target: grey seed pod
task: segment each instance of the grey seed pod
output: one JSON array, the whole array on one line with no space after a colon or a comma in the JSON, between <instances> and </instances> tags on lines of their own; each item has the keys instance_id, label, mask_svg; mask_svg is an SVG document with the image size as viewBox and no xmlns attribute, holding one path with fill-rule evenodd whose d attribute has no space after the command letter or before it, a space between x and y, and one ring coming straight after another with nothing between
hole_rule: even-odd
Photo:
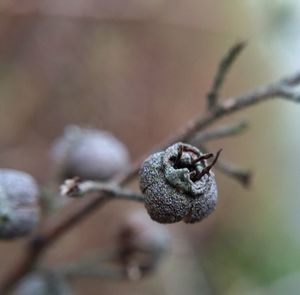
<instances>
[{"instance_id":1,"label":"grey seed pod","mask_svg":"<svg viewBox=\"0 0 300 295\"><path fill-rule=\"evenodd\" d=\"M139 173L141 190L145 195L145 206L151 218L156 221L162 223L174 223L182 220L188 223L193 223L201 220L210 214L215 208L217 200L217 187L214 175L210 170L215 163L219 155L219 151L212 164L208 165L206 159L212 157L212 154L203 154L195 147L188 144L181 143L177 143L164 150L166 151L156 153L148 157L143 163Z\"/></svg>"},{"instance_id":2,"label":"grey seed pod","mask_svg":"<svg viewBox=\"0 0 300 295\"><path fill-rule=\"evenodd\" d=\"M39 220L38 195L38 187L34 179L28 173L10 169L0 169L0 239L10 239L23 236L29 234L37 224Z\"/></svg>"},{"instance_id":3,"label":"grey seed pod","mask_svg":"<svg viewBox=\"0 0 300 295\"><path fill-rule=\"evenodd\" d=\"M119 255L121 262L125 264L130 275L130 267L134 267L140 272L140 276L144 275L150 271L155 270L161 260L169 250L171 238L168 230L163 226L153 222L145 211L146 210L136 210L128 214L123 223L118 234L118 243Z\"/></svg>"},{"instance_id":4,"label":"grey seed pod","mask_svg":"<svg viewBox=\"0 0 300 295\"><path fill-rule=\"evenodd\" d=\"M130 159L126 146L118 140L115 136L108 132L95 129L81 128L77 126L67 126L63 136L57 139L52 148L52 158L61 180L77 176L82 179L101 180L108 180L126 168Z\"/></svg>"},{"instance_id":5,"label":"grey seed pod","mask_svg":"<svg viewBox=\"0 0 300 295\"><path fill-rule=\"evenodd\" d=\"M72 293L71 289L61 277L54 273L49 271L40 271L31 273L26 276L19 282L14 291L13 295L66 295L71 295Z\"/></svg>"}]
</instances>

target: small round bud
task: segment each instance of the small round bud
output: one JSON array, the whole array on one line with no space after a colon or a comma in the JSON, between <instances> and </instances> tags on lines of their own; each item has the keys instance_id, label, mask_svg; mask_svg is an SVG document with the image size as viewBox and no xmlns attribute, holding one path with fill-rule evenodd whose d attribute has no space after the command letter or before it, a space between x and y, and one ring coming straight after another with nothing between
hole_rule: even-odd
<instances>
[{"instance_id":1,"label":"small round bud","mask_svg":"<svg viewBox=\"0 0 300 295\"><path fill-rule=\"evenodd\" d=\"M38 195L38 187L34 179L28 173L10 169L0 169L0 239L9 239L23 236L29 234L37 224L39 220Z\"/></svg>"},{"instance_id":2,"label":"small round bud","mask_svg":"<svg viewBox=\"0 0 300 295\"><path fill-rule=\"evenodd\" d=\"M71 295L72 291L63 279L59 276L52 272L48 271L40 271L31 273L26 276L19 282L14 291L12 295L36 295L34 294L41 295Z\"/></svg>"},{"instance_id":3,"label":"small round bud","mask_svg":"<svg viewBox=\"0 0 300 295\"><path fill-rule=\"evenodd\" d=\"M196 147L182 143L177 143L164 150L166 151L156 153L148 157L143 164L140 170L140 186L141 190L145 195L145 205L148 212L152 219L161 223L174 223L182 220L188 223L193 223L201 220L207 216L214 210L217 200L217 188L214 174L210 170L217 160L220 150L211 165L207 165L207 159L214 156L211 154L202 154Z\"/></svg>"},{"instance_id":4,"label":"small round bud","mask_svg":"<svg viewBox=\"0 0 300 295\"><path fill-rule=\"evenodd\" d=\"M122 143L114 136L111 133L95 129L86 129L75 126L67 126L65 129L64 135L55 141L52 151L52 157L55 163L55 165L62 179L77 177L81 179L102 180L108 180L126 168L129 162L129 154L125 145Z\"/></svg>"},{"instance_id":5,"label":"small round bud","mask_svg":"<svg viewBox=\"0 0 300 295\"><path fill-rule=\"evenodd\" d=\"M136 279L155 269L163 256L164 256L169 249L170 243L170 235L166 228L159 224L153 222L149 217L144 210L139 210L132 213L125 219L118 236L119 247L119 256L126 269L128 277L132 279Z\"/></svg>"}]
</instances>

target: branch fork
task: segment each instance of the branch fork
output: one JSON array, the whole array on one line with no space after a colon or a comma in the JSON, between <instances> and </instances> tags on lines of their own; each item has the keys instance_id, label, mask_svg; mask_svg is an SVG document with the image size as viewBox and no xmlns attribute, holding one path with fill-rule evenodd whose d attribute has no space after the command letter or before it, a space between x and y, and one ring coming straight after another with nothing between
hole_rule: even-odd
<instances>
[{"instance_id":1,"label":"branch fork","mask_svg":"<svg viewBox=\"0 0 300 295\"><path fill-rule=\"evenodd\" d=\"M143 202L143 197L141 194L122 188L128 183L137 176L143 158L134 164L121 176L116 179L112 183L106 184L90 181L84 181L82 182L78 179L67 180L61 190L62 194L71 197L82 197L93 192L88 198L82 198L78 201L78 206L71 207L67 215L51 218L44 223L41 228L28 242L23 255L13 267L12 271L9 272L0 285L0 294L5 294L12 289L19 280L31 270L37 261L47 248L59 239L64 234L75 226L92 212L103 205L108 200L118 198ZM225 55L220 64L211 88L208 93L207 100L208 112L203 116L199 116L187 123L184 128L176 132L168 139L157 146L154 151L161 150L177 142L189 142L193 140L194 136L222 118L233 113L258 103L263 102L272 98L280 98L298 103L300 102L300 93L295 88L300 82L300 71L288 77L281 79L274 83L263 85L241 95L229 98L221 102L219 99L219 94L229 69L237 57L245 46L245 42L239 42L232 47ZM250 181L250 173L234 165L229 165L221 161L216 162L220 153L220 150L212 164L207 168L208 172L215 163L217 168L238 180L243 184L248 185ZM206 140L233 135L232 127L221 131L220 133L220 129L214 134L220 134L209 137L206 133ZM202 152L205 152L204 142L202 137L201 146L203 147Z\"/></svg>"}]
</instances>

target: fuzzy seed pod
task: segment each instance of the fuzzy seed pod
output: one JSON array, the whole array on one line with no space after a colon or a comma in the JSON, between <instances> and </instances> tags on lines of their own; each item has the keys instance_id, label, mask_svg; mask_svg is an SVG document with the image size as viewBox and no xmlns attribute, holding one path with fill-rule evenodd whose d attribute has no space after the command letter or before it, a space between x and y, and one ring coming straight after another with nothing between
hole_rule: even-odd
<instances>
[{"instance_id":1,"label":"fuzzy seed pod","mask_svg":"<svg viewBox=\"0 0 300 295\"><path fill-rule=\"evenodd\" d=\"M145 205L148 212L152 219L161 223L174 223L182 220L188 223L193 223L201 220L210 214L215 208L217 200L217 188L214 174L210 170L217 160L220 150L211 165L207 165L206 159L212 157L212 154L203 154L195 147L188 144L181 143L177 143L164 150L166 151L156 153L148 157L143 164L140 170L140 186L141 190L145 195Z\"/></svg>"},{"instance_id":2,"label":"fuzzy seed pod","mask_svg":"<svg viewBox=\"0 0 300 295\"><path fill-rule=\"evenodd\" d=\"M54 273L49 271L40 271L31 273L26 276L19 282L14 291L12 295L71 295L72 291L66 283L61 277Z\"/></svg>"},{"instance_id":3,"label":"fuzzy seed pod","mask_svg":"<svg viewBox=\"0 0 300 295\"><path fill-rule=\"evenodd\" d=\"M162 258L168 251L170 247L170 235L167 229L161 225L153 222L149 217L145 210L136 210L128 215L124 220L118 235L118 242L119 254L121 261L126 267L129 278L133 274L138 274L139 277L144 275L149 272L155 270ZM132 269L139 270L132 273Z\"/></svg>"},{"instance_id":4,"label":"fuzzy seed pod","mask_svg":"<svg viewBox=\"0 0 300 295\"><path fill-rule=\"evenodd\" d=\"M10 169L0 169L0 239L10 239L23 236L29 234L37 224L39 220L38 195L38 187L34 179L28 173Z\"/></svg>"},{"instance_id":5,"label":"fuzzy seed pod","mask_svg":"<svg viewBox=\"0 0 300 295\"><path fill-rule=\"evenodd\" d=\"M111 178L126 168L129 162L129 154L125 145L122 143L114 136L111 133L95 129L86 129L75 126L67 126L65 129L64 135L55 142L52 151L52 157L61 180L78 176L81 179L99 180L103 181Z\"/></svg>"}]
</instances>

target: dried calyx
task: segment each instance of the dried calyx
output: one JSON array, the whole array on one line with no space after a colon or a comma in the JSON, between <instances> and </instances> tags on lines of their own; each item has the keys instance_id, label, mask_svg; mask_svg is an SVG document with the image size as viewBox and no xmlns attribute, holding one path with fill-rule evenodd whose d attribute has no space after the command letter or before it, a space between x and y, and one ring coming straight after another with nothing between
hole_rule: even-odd
<instances>
[{"instance_id":1,"label":"dried calyx","mask_svg":"<svg viewBox=\"0 0 300 295\"><path fill-rule=\"evenodd\" d=\"M145 195L145 204L149 214L155 220L162 223L170 223L182 220L188 223L192 223L201 220L208 215L214 210L217 199L217 189L214 175L211 169L216 162L220 154L221 150L215 156L211 153L207 154L203 154L196 147L182 143L176 143L168 148L163 152L156 153L150 156L143 164L140 171L140 186ZM210 165L207 160L214 157Z\"/></svg>"},{"instance_id":2,"label":"dried calyx","mask_svg":"<svg viewBox=\"0 0 300 295\"><path fill-rule=\"evenodd\" d=\"M212 153L202 154L197 148L190 145L184 144L178 144L174 145L167 149L163 158L163 163L165 172L165 176L168 182L174 186L182 190L195 196L202 192L203 188L201 181L204 175L209 174L211 169L216 162L221 152L221 150L218 151L215 157ZM214 157L214 159L211 164L207 165L206 160L211 158Z\"/></svg>"}]
</instances>

